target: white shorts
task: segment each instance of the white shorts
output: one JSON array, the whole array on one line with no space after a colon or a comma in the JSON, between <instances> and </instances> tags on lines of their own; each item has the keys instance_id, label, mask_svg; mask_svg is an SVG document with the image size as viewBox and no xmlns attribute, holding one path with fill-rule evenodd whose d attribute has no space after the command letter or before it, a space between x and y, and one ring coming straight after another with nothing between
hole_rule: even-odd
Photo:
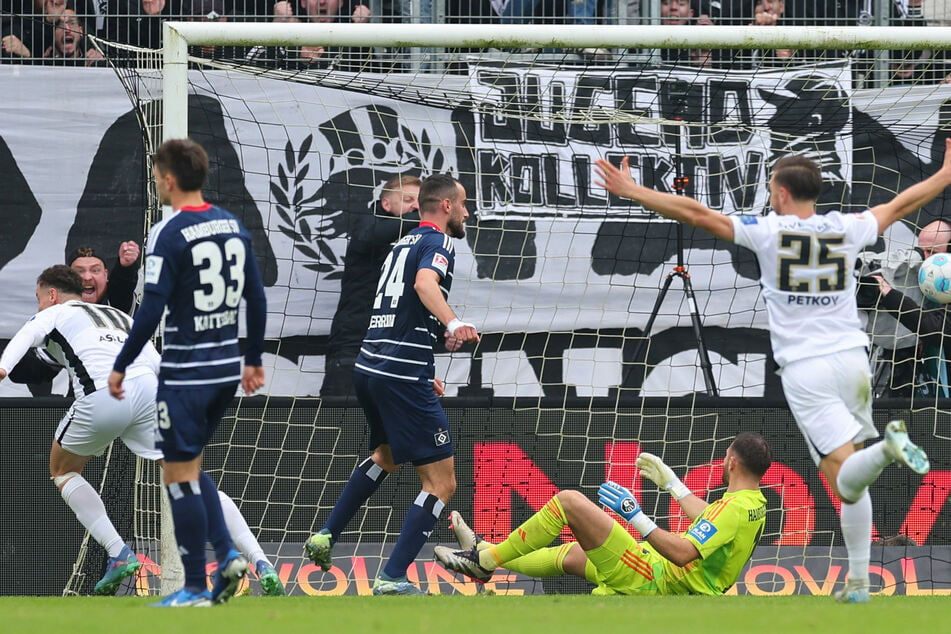
<instances>
[{"instance_id":1,"label":"white shorts","mask_svg":"<svg viewBox=\"0 0 951 634\"><path fill-rule=\"evenodd\" d=\"M872 403L871 380L867 353L864 348L853 348L823 356L807 358L787 364L781 371L781 379L786 400L801 432L804 436L813 461L818 465L821 459L846 444L862 442L880 436L872 423Z\"/></svg>"},{"instance_id":2,"label":"white shorts","mask_svg":"<svg viewBox=\"0 0 951 634\"><path fill-rule=\"evenodd\" d=\"M113 398L106 387L76 400L59 424L55 437L64 449L80 456L100 456L114 439L120 438L131 451L142 458L157 460L163 457L161 451L155 448L157 425L155 404L158 381L153 373L124 380L125 397L121 401Z\"/></svg>"}]
</instances>

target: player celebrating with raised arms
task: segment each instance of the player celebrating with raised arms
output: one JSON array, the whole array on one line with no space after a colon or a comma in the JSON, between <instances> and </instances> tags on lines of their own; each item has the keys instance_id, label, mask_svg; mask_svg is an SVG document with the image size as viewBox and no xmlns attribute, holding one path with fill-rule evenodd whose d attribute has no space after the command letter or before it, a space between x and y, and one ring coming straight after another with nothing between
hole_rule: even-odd
<instances>
[{"instance_id":1,"label":"player celebrating with raised arms","mask_svg":"<svg viewBox=\"0 0 951 634\"><path fill-rule=\"evenodd\" d=\"M185 587L162 600L160 606L202 606L225 601L233 595L249 563L233 546L213 479L201 469L203 449L215 431L239 384L249 395L264 385L262 359L266 306L262 280L253 254L250 234L240 221L227 211L204 201L201 190L208 172L208 156L201 146L188 138L163 142L153 157L153 173L160 202L171 205L174 212L153 227L148 238L143 298L126 342L115 361L109 380L110 394L120 399L124 396L123 382L127 368L154 332L168 306L157 399L159 446L165 458L164 480L169 495L176 536L185 572ZM238 342L238 307L242 296L246 303L247 335L243 372ZM218 563L213 589L209 594L205 579L205 547L211 541Z\"/></svg>"},{"instance_id":2,"label":"player celebrating with raised arms","mask_svg":"<svg viewBox=\"0 0 951 634\"><path fill-rule=\"evenodd\" d=\"M447 418L437 398L443 394L442 382L435 377L433 348L442 325L457 340L469 342L480 341L475 327L458 319L447 300L453 277L455 255L452 239L465 237L466 192L461 183L447 175L433 175L423 180L419 193L420 225L396 243L382 266L368 329L354 369L354 388L370 427L370 456L356 467L323 527L305 543L305 554L325 571L332 567L331 548L355 513L379 487L385 477L407 461L413 464L421 482L421 490L406 514L398 539L387 563L374 582L373 594L426 594L406 579L406 572L431 533L445 505L455 491L454 452Z\"/></svg>"},{"instance_id":3,"label":"player celebrating with raised arms","mask_svg":"<svg viewBox=\"0 0 951 634\"><path fill-rule=\"evenodd\" d=\"M630 523L646 541L638 542L625 528L578 491L562 491L552 498L536 513L498 545L479 540L455 511L451 514L452 525L463 551L437 546L434 555L448 569L482 582L488 582L497 566L539 578L570 574L598 584L593 593L601 595L620 594L693 594L722 595L732 586L751 557L765 527L766 501L758 485L771 464L771 450L763 437L753 432L742 432L729 445L723 463L723 481L728 487L722 498L710 504L691 493L660 458L644 452L636 460L641 472L676 499L692 523L683 534L678 535L658 527L642 510L633 493L615 482L604 482L599 489L599 501ZM549 547L567 525L577 541Z\"/></svg>"},{"instance_id":4,"label":"player celebrating with raised arms","mask_svg":"<svg viewBox=\"0 0 951 634\"><path fill-rule=\"evenodd\" d=\"M602 186L615 195L628 198L671 219L705 229L718 238L730 241L754 251L759 265L762 291L767 311L773 355L778 367L785 396L813 459L841 502L840 525L849 556L849 581L835 596L841 602L862 603L870 601L869 572L873 506L867 489L888 465L896 461L923 475L930 467L926 454L909 440L904 421L892 421L886 426L885 440L862 449L864 442L879 435L872 422L871 376L867 353L869 339L859 320L855 296L855 280L851 272L859 252L873 243L887 227L937 197L951 182L951 138L947 139L943 165L935 174L899 193L890 201L858 214L816 214L815 205L822 188L821 169L804 155L784 156L774 164L769 184L771 212L764 216L721 214L688 197L654 191L633 181L627 158L622 159L620 168L601 158L594 167Z\"/></svg>"}]
</instances>

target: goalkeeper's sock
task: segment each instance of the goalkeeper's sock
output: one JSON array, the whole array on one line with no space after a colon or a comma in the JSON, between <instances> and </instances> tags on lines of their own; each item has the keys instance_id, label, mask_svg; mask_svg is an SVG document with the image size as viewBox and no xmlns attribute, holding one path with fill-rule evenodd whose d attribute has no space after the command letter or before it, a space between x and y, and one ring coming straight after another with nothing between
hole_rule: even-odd
<instances>
[{"instance_id":1,"label":"goalkeeper's sock","mask_svg":"<svg viewBox=\"0 0 951 634\"><path fill-rule=\"evenodd\" d=\"M565 511L558 497L554 496L536 513L509 535L507 539L495 546L479 551L480 559L480 565L487 570L492 570L501 565L516 558L548 546L561 532L567 523Z\"/></svg>"},{"instance_id":2,"label":"goalkeeper's sock","mask_svg":"<svg viewBox=\"0 0 951 634\"><path fill-rule=\"evenodd\" d=\"M185 575L185 588L192 592L201 592L207 589L207 580L205 567L206 561L205 551L207 540L207 513L202 497L199 481L189 481L167 484L167 489L171 508L175 537L178 544Z\"/></svg>"},{"instance_id":3,"label":"goalkeeper's sock","mask_svg":"<svg viewBox=\"0 0 951 634\"><path fill-rule=\"evenodd\" d=\"M886 453L886 446L884 442L880 442L851 454L841 465L836 484L840 494L845 500L858 500L862 494L879 476L882 472L892 461Z\"/></svg>"},{"instance_id":4,"label":"goalkeeper's sock","mask_svg":"<svg viewBox=\"0 0 951 634\"><path fill-rule=\"evenodd\" d=\"M330 534L334 542L358 510L375 492L388 474L384 469L377 465L368 457L356 467L335 504L327 521L321 530Z\"/></svg>"},{"instance_id":5,"label":"goalkeeper's sock","mask_svg":"<svg viewBox=\"0 0 951 634\"><path fill-rule=\"evenodd\" d=\"M247 557L249 562L256 563L263 560L271 564L234 501L226 494L219 490L218 494L225 523L234 546Z\"/></svg>"},{"instance_id":6,"label":"goalkeeper's sock","mask_svg":"<svg viewBox=\"0 0 951 634\"><path fill-rule=\"evenodd\" d=\"M857 581L869 581L870 548L872 529L872 504L870 496L867 491L853 504L842 503L841 508L840 524L849 559L849 579Z\"/></svg>"},{"instance_id":7,"label":"goalkeeper's sock","mask_svg":"<svg viewBox=\"0 0 951 634\"><path fill-rule=\"evenodd\" d=\"M217 486L210 476L205 471L199 471L199 483L201 491L201 497L204 505L207 524L207 540L213 545L217 562L225 562L232 548L232 540L225 519Z\"/></svg>"},{"instance_id":8,"label":"goalkeeper's sock","mask_svg":"<svg viewBox=\"0 0 951 634\"><path fill-rule=\"evenodd\" d=\"M591 583L598 584L598 573L596 568L592 561L586 558L585 564L584 575L586 580Z\"/></svg>"},{"instance_id":9,"label":"goalkeeper's sock","mask_svg":"<svg viewBox=\"0 0 951 634\"><path fill-rule=\"evenodd\" d=\"M67 480L60 490L61 495L82 525L88 530L90 534L106 551L109 557L114 557L118 556L125 544L109 518L102 499L92 486L78 473Z\"/></svg>"},{"instance_id":10,"label":"goalkeeper's sock","mask_svg":"<svg viewBox=\"0 0 951 634\"><path fill-rule=\"evenodd\" d=\"M566 556L575 543L571 542L555 547L543 548L511 560L505 563L505 568L512 571L536 578L546 578L565 574L563 563Z\"/></svg>"},{"instance_id":11,"label":"goalkeeper's sock","mask_svg":"<svg viewBox=\"0 0 951 634\"><path fill-rule=\"evenodd\" d=\"M405 577L408 567L415 559L432 532L445 504L436 496L422 490L408 510L399 536L389 559L384 568L384 572L390 579L399 579Z\"/></svg>"}]
</instances>

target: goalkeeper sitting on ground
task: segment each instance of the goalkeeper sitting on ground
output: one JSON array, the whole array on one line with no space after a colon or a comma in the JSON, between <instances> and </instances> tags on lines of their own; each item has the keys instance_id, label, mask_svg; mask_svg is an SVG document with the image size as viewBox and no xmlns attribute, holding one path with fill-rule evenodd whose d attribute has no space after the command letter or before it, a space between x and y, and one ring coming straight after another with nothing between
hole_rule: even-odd
<instances>
[{"instance_id":1,"label":"goalkeeper sitting on ground","mask_svg":"<svg viewBox=\"0 0 951 634\"><path fill-rule=\"evenodd\" d=\"M455 511L451 514L452 525L463 551L437 546L435 556L446 568L483 583L489 580L497 566L538 578L571 573L598 585L593 594L722 594L733 585L752 554L765 526L766 500L758 487L771 462L771 450L763 437L750 431L738 434L726 452L722 478L728 489L721 499L709 504L692 494L659 457L643 452L635 462L643 474L672 495L693 523L681 536L658 527L642 510L631 492L614 482L605 482L599 489L600 502L632 524L645 540L640 542L579 491L562 491L555 496L499 545L480 540ZM569 525L577 541L553 547L547 546Z\"/></svg>"}]
</instances>

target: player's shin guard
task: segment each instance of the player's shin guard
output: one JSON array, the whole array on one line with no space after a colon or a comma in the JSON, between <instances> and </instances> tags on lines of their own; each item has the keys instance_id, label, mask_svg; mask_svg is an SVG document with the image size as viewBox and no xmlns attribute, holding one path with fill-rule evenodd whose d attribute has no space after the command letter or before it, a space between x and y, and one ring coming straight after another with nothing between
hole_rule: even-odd
<instances>
[{"instance_id":1,"label":"player's shin guard","mask_svg":"<svg viewBox=\"0 0 951 634\"><path fill-rule=\"evenodd\" d=\"M200 485L198 481L171 483L167 487L173 520L175 537L178 544L185 575L185 588L197 594L207 589L205 546L207 542L207 519L206 508L202 498Z\"/></svg>"},{"instance_id":2,"label":"player's shin guard","mask_svg":"<svg viewBox=\"0 0 951 634\"><path fill-rule=\"evenodd\" d=\"M323 530L330 533L335 541L357 511L377 490L387 475L386 471L377 465L368 457L355 468L332 510Z\"/></svg>"},{"instance_id":3,"label":"player's shin guard","mask_svg":"<svg viewBox=\"0 0 951 634\"><path fill-rule=\"evenodd\" d=\"M89 483L79 473L72 473L62 486L60 493L66 503L74 513L82 525L87 529L94 540L102 546L110 557L115 557L121 552L124 542L109 518L101 497Z\"/></svg>"},{"instance_id":4,"label":"player's shin guard","mask_svg":"<svg viewBox=\"0 0 951 634\"><path fill-rule=\"evenodd\" d=\"M505 568L512 571L536 578L547 578L565 574L563 563L568 552L572 547L574 543L567 543L556 547L543 548L511 560L505 563Z\"/></svg>"},{"instance_id":5,"label":"player's shin guard","mask_svg":"<svg viewBox=\"0 0 951 634\"><path fill-rule=\"evenodd\" d=\"M419 553L434 528L439 517L445 505L439 498L422 490L408 510L398 539L384 569L384 574L393 580L405 577L407 569Z\"/></svg>"},{"instance_id":6,"label":"player's shin guard","mask_svg":"<svg viewBox=\"0 0 951 634\"><path fill-rule=\"evenodd\" d=\"M234 501L226 494L219 490L218 495L227 529L235 548L247 556L249 561L256 564L262 561L271 564Z\"/></svg>"},{"instance_id":7,"label":"player's shin guard","mask_svg":"<svg viewBox=\"0 0 951 634\"><path fill-rule=\"evenodd\" d=\"M842 503L840 522L844 540L848 552L849 564L849 579L853 581L863 581L867 586L869 577L870 548L872 529L872 501L867 491L853 504Z\"/></svg>"},{"instance_id":8,"label":"player's shin guard","mask_svg":"<svg viewBox=\"0 0 951 634\"><path fill-rule=\"evenodd\" d=\"M541 509L509 535L507 539L495 546L480 552L480 558L488 564L487 556L493 559L492 568L547 546L560 534L567 522L564 508L556 495L550 499Z\"/></svg>"},{"instance_id":9,"label":"player's shin guard","mask_svg":"<svg viewBox=\"0 0 951 634\"><path fill-rule=\"evenodd\" d=\"M207 522L207 537L215 549L216 561L221 562L226 559L232 547L232 543L223 512L217 486L206 472L201 471L199 475L199 482L201 490L201 497L205 507Z\"/></svg>"}]
</instances>

